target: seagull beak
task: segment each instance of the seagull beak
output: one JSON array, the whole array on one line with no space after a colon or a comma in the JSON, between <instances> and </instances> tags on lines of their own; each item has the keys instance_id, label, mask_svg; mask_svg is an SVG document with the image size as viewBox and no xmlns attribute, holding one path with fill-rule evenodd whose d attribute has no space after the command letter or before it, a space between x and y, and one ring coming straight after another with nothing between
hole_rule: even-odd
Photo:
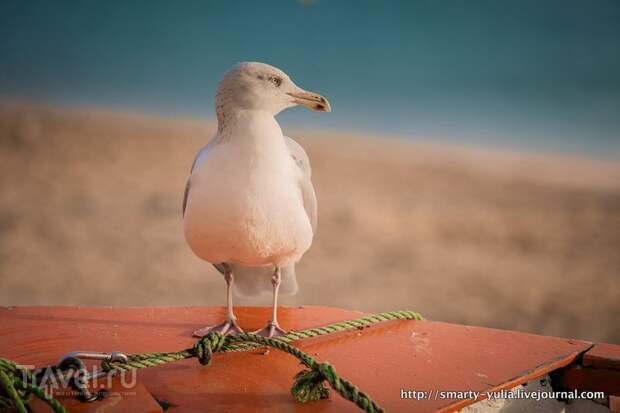
<instances>
[{"instance_id":1,"label":"seagull beak","mask_svg":"<svg viewBox=\"0 0 620 413\"><path fill-rule=\"evenodd\" d=\"M329 101L324 97L318 94L300 89L299 91L287 93L290 96L294 98L294 102L301 105L305 106L313 110L325 112L331 112L331 107Z\"/></svg>"}]
</instances>

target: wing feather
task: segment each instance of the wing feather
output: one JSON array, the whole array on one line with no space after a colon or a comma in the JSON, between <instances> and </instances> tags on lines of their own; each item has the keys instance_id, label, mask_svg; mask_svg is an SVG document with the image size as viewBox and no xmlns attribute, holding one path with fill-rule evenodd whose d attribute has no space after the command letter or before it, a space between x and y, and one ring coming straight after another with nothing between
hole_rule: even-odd
<instances>
[{"instance_id":1,"label":"wing feather","mask_svg":"<svg viewBox=\"0 0 620 413\"><path fill-rule=\"evenodd\" d=\"M310 221L314 234L316 234L318 219L316 194L311 179L311 167L309 157L303 148L296 141L289 137L285 136L285 140L291 156L302 172L301 177L299 181L299 185L301 192L306 213Z\"/></svg>"},{"instance_id":2,"label":"wing feather","mask_svg":"<svg viewBox=\"0 0 620 413\"><path fill-rule=\"evenodd\" d=\"M187 180L185 188L182 206L182 211L184 217L186 209L189 195L191 187L191 175L196 167L200 165L204 158L208 153L210 149L212 140L200 149L197 154L192 164L190 171L190 176Z\"/></svg>"}]
</instances>

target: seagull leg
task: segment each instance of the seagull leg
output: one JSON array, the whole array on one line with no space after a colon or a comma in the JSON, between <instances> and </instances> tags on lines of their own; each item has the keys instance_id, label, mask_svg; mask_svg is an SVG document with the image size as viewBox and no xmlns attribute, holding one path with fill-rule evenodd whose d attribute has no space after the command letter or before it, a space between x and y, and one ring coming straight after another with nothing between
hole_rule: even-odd
<instances>
[{"instance_id":1,"label":"seagull leg","mask_svg":"<svg viewBox=\"0 0 620 413\"><path fill-rule=\"evenodd\" d=\"M198 337L203 337L212 332L218 332L224 335L242 333L243 331L236 321L237 319L233 312L232 295L232 287L234 280L232 269L229 264L222 264L224 271L224 276L227 286L227 315L225 321L219 324L202 328L193 332L193 336Z\"/></svg>"},{"instance_id":2,"label":"seagull leg","mask_svg":"<svg viewBox=\"0 0 620 413\"><path fill-rule=\"evenodd\" d=\"M281 268L277 265L272 277L273 293L273 299L272 316L270 322L263 328L252 333L259 335L267 337L274 337L285 334L287 332L281 328L277 320L277 303L279 288L281 281Z\"/></svg>"}]
</instances>

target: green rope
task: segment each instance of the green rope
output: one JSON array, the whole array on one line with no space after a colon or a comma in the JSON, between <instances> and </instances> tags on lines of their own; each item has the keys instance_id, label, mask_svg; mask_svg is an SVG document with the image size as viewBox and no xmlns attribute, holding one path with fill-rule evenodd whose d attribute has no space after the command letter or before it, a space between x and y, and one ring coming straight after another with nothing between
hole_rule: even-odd
<instances>
[{"instance_id":1,"label":"green rope","mask_svg":"<svg viewBox=\"0 0 620 413\"><path fill-rule=\"evenodd\" d=\"M369 315L357 319L330 324L326 326L299 331L292 331L276 338L268 338L249 333L224 336L214 332L200 339L193 347L174 352L145 353L130 355L127 362L102 362L102 368L112 374L127 370L152 367L179 360L196 357L202 365L210 365L213 353L220 352L247 351L266 346L283 351L299 359L308 369L296 374L291 391L294 398L303 403L329 397L329 390L323 382L327 382L333 390L365 411L371 413L383 412L382 408L366 394L350 382L340 377L329 363L320 363L306 353L288 344L293 341L357 329L362 329L376 323L393 320L422 320L418 313L410 311L396 311ZM20 368L13 362L0 358L0 407L14 406L19 413L27 413L26 407L32 394L46 402L57 413L65 412L64 407L32 382L30 372ZM29 378L27 384L22 381L23 373Z\"/></svg>"},{"instance_id":2,"label":"green rope","mask_svg":"<svg viewBox=\"0 0 620 413\"><path fill-rule=\"evenodd\" d=\"M399 311L379 313L366 316L356 319L333 323L322 327L313 328L300 331L291 331L276 338L279 341L288 343L299 340L352 330L360 330L377 323L394 320L422 320L422 316L417 312L403 310L405 311ZM125 370L146 368L164 364L170 362L195 357L190 348L176 352L165 352L145 353L129 355L127 363L115 362L103 362L102 366L104 370L114 369L120 371ZM248 351L263 347L263 345L253 342L243 342L241 343L227 343L221 348L220 352L233 352Z\"/></svg>"},{"instance_id":3,"label":"green rope","mask_svg":"<svg viewBox=\"0 0 620 413\"><path fill-rule=\"evenodd\" d=\"M50 406L55 413L66 413L66 409L55 399L46 393L45 390L35 384L31 371L22 368L13 362L4 358L0 358L0 409L12 407L19 413L27 413L30 411L25 407L30 402L32 394L37 397Z\"/></svg>"}]
</instances>

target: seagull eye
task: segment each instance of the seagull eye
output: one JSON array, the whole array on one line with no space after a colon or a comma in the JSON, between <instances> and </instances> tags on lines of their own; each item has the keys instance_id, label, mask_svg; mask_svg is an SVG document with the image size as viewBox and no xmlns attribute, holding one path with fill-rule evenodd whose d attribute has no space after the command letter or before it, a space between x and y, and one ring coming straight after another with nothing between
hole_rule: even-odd
<instances>
[{"instance_id":1,"label":"seagull eye","mask_svg":"<svg viewBox=\"0 0 620 413\"><path fill-rule=\"evenodd\" d=\"M268 81L274 85L274 86L278 87L282 84L282 80L281 78L276 76L271 76L273 77L269 77Z\"/></svg>"}]
</instances>

